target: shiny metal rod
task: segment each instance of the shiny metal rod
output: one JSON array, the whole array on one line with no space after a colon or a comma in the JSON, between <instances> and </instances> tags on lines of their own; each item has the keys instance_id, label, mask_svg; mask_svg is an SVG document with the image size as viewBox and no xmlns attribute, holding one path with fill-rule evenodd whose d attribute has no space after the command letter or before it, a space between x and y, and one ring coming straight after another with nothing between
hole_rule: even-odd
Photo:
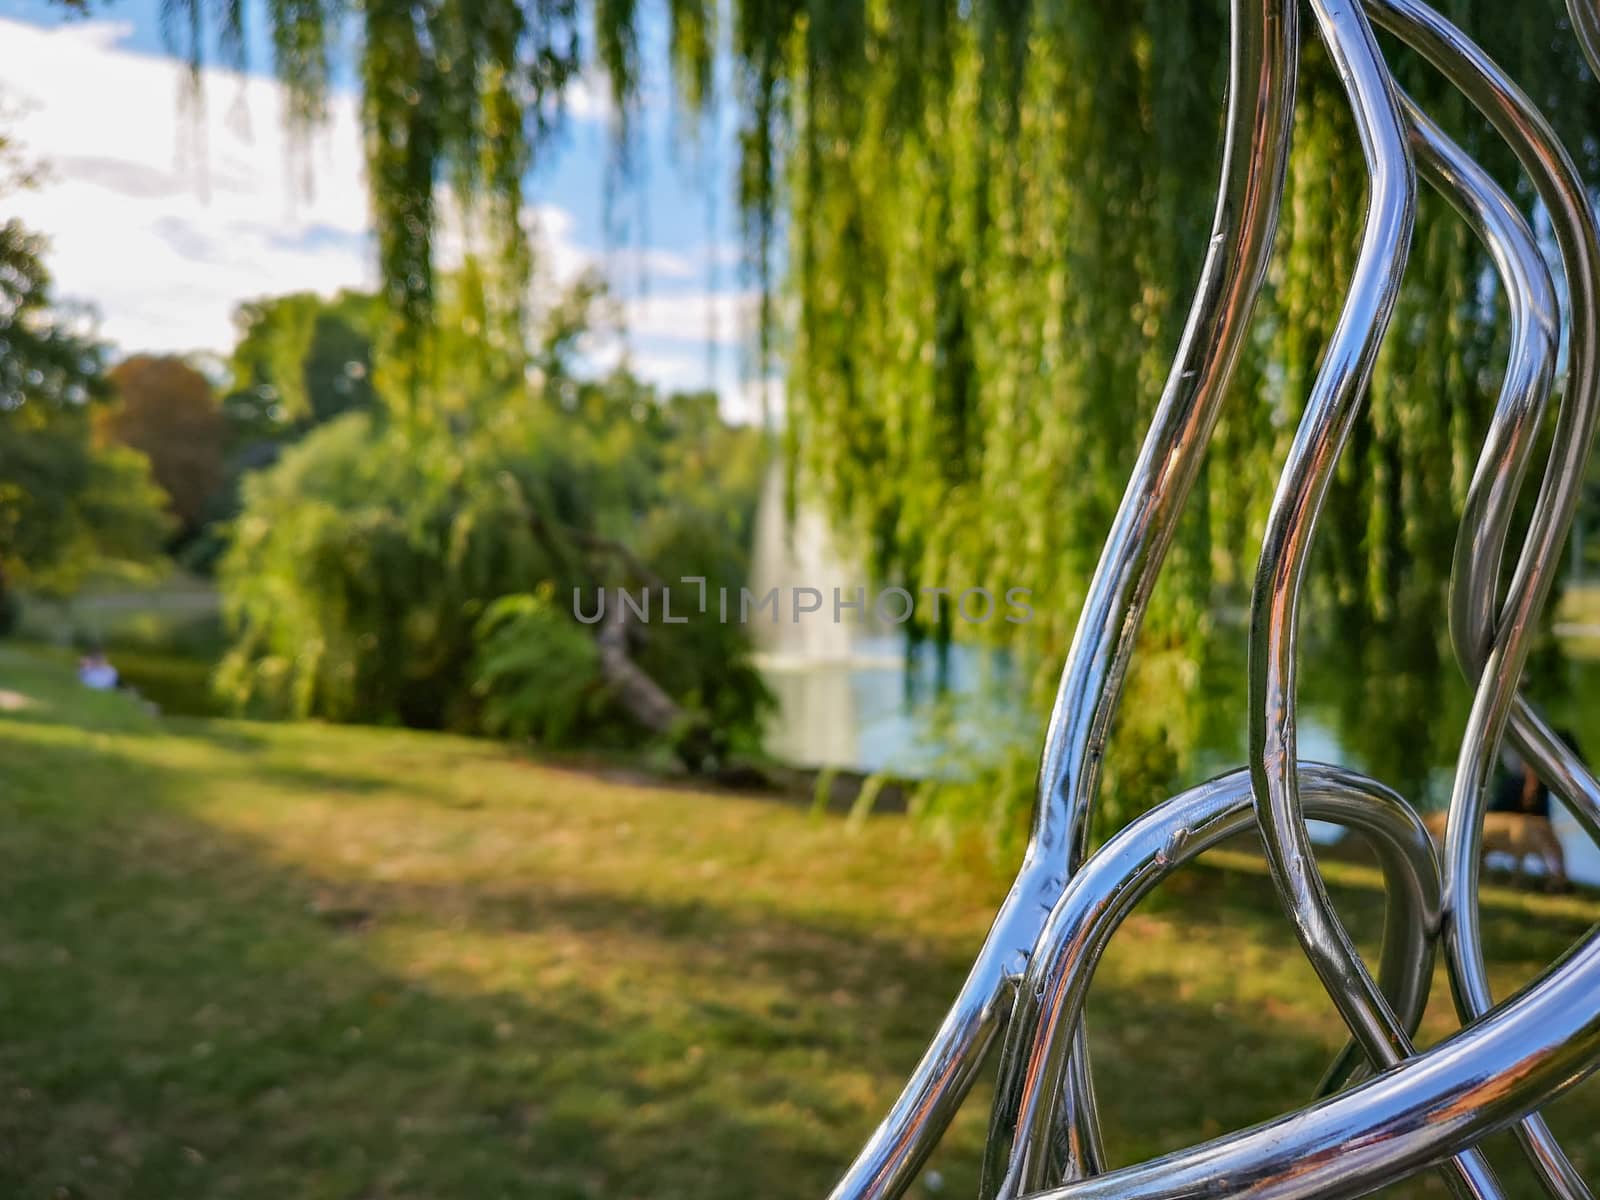
<instances>
[{"instance_id":1,"label":"shiny metal rod","mask_svg":"<svg viewBox=\"0 0 1600 1200\"><path fill-rule=\"evenodd\" d=\"M1043 755L1033 830L1021 869L960 992L896 1103L831 1194L834 1200L890 1200L904 1193L966 1095L1002 1022L1046 917L1087 848L1089 816L1104 744L1142 616L1239 354L1265 274L1284 188L1298 47L1295 0L1232 0L1226 138L1213 235L1179 350L1091 587L1064 671ZM1080 1141L1074 1148L1078 1161L1092 1163L1094 1150Z\"/></svg>"},{"instance_id":2,"label":"shiny metal rod","mask_svg":"<svg viewBox=\"0 0 1600 1200\"><path fill-rule=\"evenodd\" d=\"M1600 3L1595 0L1568 0L1567 6L1574 30L1592 71L1600 79Z\"/></svg>"},{"instance_id":3,"label":"shiny metal rod","mask_svg":"<svg viewBox=\"0 0 1600 1200\"><path fill-rule=\"evenodd\" d=\"M1019 874L954 1005L896 1104L833 1193L834 1200L901 1196L966 1094L988 1050L1005 1029L982 1200L1191 1197L1333 1198L1362 1195L1435 1164L1461 1196L1503 1195L1476 1143L1513 1122L1546 1191L1562 1200L1587 1200L1590 1192L1534 1110L1600 1062L1600 932L1513 1000L1492 1008L1478 934L1477 877L1487 777L1507 733L1593 836L1600 838L1600 784L1518 694L1529 634L1548 596L1600 413L1600 243L1583 183L1539 112L1483 52L1420 0L1366 0L1373 17L1427 57L1492 123L1535 183L1562 258L1570 332L1569 375L1537 501L1504 602L1496 594L1517 500L1552 388L1559 324L1555 288L1525 220L1487 174L1398 92L1356 0L1312 0L1317 21L1351 103L1371 179L1369 206L1350 289L1279 482L1252 597L1249 655L1250 738L1248 767L1188 791L1141 817L1086 861L1102 755L1140 623L1236 361L1262 280L1282 198L1299 43L1293 3L1233 0L1225 151L1212 239L1179 350L1085 602L1046 734L1032 835ZM1454 780L1442 884L1417 814L1375 780L1296 759L1297 607L1329 477L1352 425L1401 281L1414 207L1413 149L1429 182L1451 201L1488 250L1507 295L1512 328L1505 380L1462 517L1448 610L1453 645L1476 694ZM1082 1012L1096 961L1124 915L1155 882L1253 818L1301 945L1355 1038L1324 1081L1330 1091L1351 1078L1362 1052L1381 1074L1297 1113L1136 1167L1105 1174ZM1376 983L1332 909L1305 830L1308 813L1364 828L1379 852L1391 908ZM1435 936L1441 933L1464 1032L1419 1055L1410 1042L1427 999ZM1569 0L1574 26L1593 64L1600 16L1591 0Z\"/></svg>"},{"instance_id":4,"label":"shiny metal rod","mask_svg":"<svg viewBox=\"0 0 1600 1200\"><path fill-rule=\"evenodd\" d=\"M1018 1013L1007 1035L1007 1050L1023 1067L998 1085L989 1149L1010 1145L1007 1171L996 1195L1008 1200L1046 1187L1051 1117L1061 1101L1069 1040L1065 1035L1082 1011L1096 964L1122 919L1165 877L1220 842L1251 827L1254 818L1248 773L1240 769L1196 787L1151 810L1108 842L1070 883L1051 915L1018 995ZM1404 1026L1413 1030L1427 1004L1439 918L1439 890L1430 837L1414 810L1387 788L1358 774L1324 764L1300 763L1297 771L1310 814L1367 833L1377 853L1392 906L1384 928L1383 973Z\"/></svg>"},{"instance_id":5,"label":"shiny metal rod","mask_svg":"<svg viewBox=\"0 0 1600 1200\"><path fill-rule=\"evenodd\" d=\"M1408 1176L1499 1129L1586 1079L1600 1058L1600 937L1595 932L1546 976L1477 1023L1382 1075L1311 1107L1238 1133L1136 1166L1033 1195L1033 1200L1326 1200L1351 1200Z\"/></svg>"},{"instance_id":6,"label":"shiny metal rod","mask_svg":"<svg viewBox=\"0 0 1600 1200\"><path fill-rule=\"evenodd\" d=\"M1319 28L1351 102L1369 178L1369 198L1361 243L1346 298L1285 465L1267 522L1252 598L1249 646L1249 765L1257 816L1274 882L1303 949L1339 1012L1376 1069L1388 1069L1415 1052L1407 1031L1366 968L1333 907L1316 862L1299 793L1295 767L1298 610L1317 523L1340 452L1348 438L1399 292L1415 214L1415 173L1396 89L1359 3L1312 0ZM1495 1200L1505 1196L1482 1152L1469 1148L1450 1166L1447 1179L1458 1196Z\"/></svg>"},{"instance_id":7,"label":"shiny metal rod","mask_svg":"<svg viewBox=\"0 0 1600 1200\"><path fill-rule=\"evenodd\" d=\"M1571 317L1570 374L1545 476L1503 613L1494 629L1484 621L1484 611L1492 611L1499 559L1462 573L1461 564L1472 552L1458 543L1452 630L1465 673L1478 684L1461 749L1448 819L1445 850L1446 956L1456 1004L1464 1021L1474 1020L1492 1007L1478 924L1477 877L1487 785L1508 722L1514 739L1545 780L1553 782L1593 836L1600 833L1600 814L1591 791L1560 786L1588 773L1515 694L1537 617L1547 599L1581 489L1600 400L1600 353L1595 326L1600 259L1594 219L1575 167L1538 109L1486 55L1442 16L1409 0L1374 3L1374 15L1424 54L1488 117L1518 156L1549 211L1567 277ZM1503 536L1515 495L1516 455L1531 452L1531 443L1503 447L1501 465L1489 462L1496 438L1493 432L1469 497L1461 542L1469 540L1466 522L1484 512L1487 536ZM1518 1136L1547 1193L1562 1200L1588 1200L1592 1193L1543 1120L1535 1113L1518 1127ZM1477 495L1500 482L1498 505Z\"/></svg>"}]
</instances>

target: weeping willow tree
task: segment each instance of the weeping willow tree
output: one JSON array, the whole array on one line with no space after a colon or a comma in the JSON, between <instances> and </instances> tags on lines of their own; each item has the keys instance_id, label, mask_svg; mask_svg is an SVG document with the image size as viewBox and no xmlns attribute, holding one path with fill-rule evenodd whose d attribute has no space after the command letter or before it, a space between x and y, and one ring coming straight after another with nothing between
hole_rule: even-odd
<instances>
[{"instance_id":1,"label":"weeping willow tree","mask_svg":"<svg viewBox=\"0 0 1600 1200\"><path fill-rule=\"evenodd\" d=\"M341 32L353 31L379 252L399 357L424 357L434 297L434 239L448 207L468 215L472 237L493 245L499 312L516 321L532 254L521 220L524 182L574 80L593 68L608 78L623 139L648 72L646 32L662 27L678 102L697 112L732 103L740 128L737 188L750 264L762 287L762 353L777 352L787 375L786 435L795 475L825 502L882 579L909 586L979 584L1032 588L1038 619L1009 629L1049 679L1064 653L1087 580L1166 370L1204 247L1219 150L1226 30L1224 4L1130 0L932 0L910 5L881 0L667 0L663 9L622 0L360 0L271 0L272 53L302 129L324 114ZM1456 517L1499 377L1503 315L1485 255L1441 202L1424 196L1404 293L1331 498L1316 571L1321 609L1364 681L1340 701L1388 722L1369 766L1403 782L1418 780L1445 721L1442 602ZM1199 737L1200 706L1183 701L1220 598L1241 604L1277 472L1334 320L1358 240L1365 180L1342 91L1308 27L1286 204L1267 297L1149 622L1148 639L1181 655L1154 677L1147 730L1124 729L1138 760L1176 761ZM1600 97L1557 3L1442 0L1442 7L1528 87L1594 177ZM1509 155L1430 70L1390 43L1400 81L1514 192L1532 203ZM179 0L173 26L198 55L207 19L200 0ZM221 0L221 46L244 54L239 0Z\"/></svg>"},{"instance_id":2,"label":"weeping willow tree","mask_svg":"<svg viewBox=\"0 0 1600 1200\"><path fill-rule=\"evenodd\" d=\"M833 15L811 10L796 21L787 183L796 325L790 364L790 447L797 463L887 576L1032 587L1042 620L1010 635L1036 654L1041 695L1053 682L1096 557L1172 355L1204 248L1218 153L1226 23L1221 4L979 4L908 18L901 5L854 7L846 53ZM1322 642L1339 656L1333 670L1309 669L1309 693L1344 711L1347 741L1380 774L1416 794L1466 712L1445 641L1444 598L1460 507L1500 378L1505 318L1485 254L1442 200L1423 196L1406 285L1359 424L1330 497L1314 576ZM1216 740L1201 702L1216 610L1244 603L1275 479L1335 320L1359 239L1366 183L1353 124L1332 66L1309 39L1296 106L1295 143L1278 247L1252 342L1158 594L1108 773L1107 795L1127 813L1162 795L1196 746ZM1444 7L1531 89L1594 176L1599 93L1556 6L1456 2ZM1514 192L1529 200L1509 154L1441 81L1400 47L1386 46L1402 83Z\"/></svg>"}]
</instances>

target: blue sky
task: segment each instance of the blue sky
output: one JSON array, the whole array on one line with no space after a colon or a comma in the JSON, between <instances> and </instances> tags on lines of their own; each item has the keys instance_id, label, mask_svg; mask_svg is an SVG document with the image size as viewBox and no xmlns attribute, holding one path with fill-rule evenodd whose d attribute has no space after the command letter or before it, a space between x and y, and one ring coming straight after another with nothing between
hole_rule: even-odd
<instances>
[{"instance_id":1,"label":"blue sky","mask_svg":"<svg viewBox=\"0 0 1600 1200\"><path fill-rule=\"evenodd\" d=\"M51 238L50 264L60 293L96 307L104 335L124 351L225 351L232 342L231 308L245 298L293 290L372 286L373 267L353 91L340 83L331 120L310 147L310 193L279 123L281 91L270 77L269 41L254 3L247 77L209 66L204 73L203 112L184 116L184 67L163 40L159 0L116 0L83 19L43 0L0 0L0 110L29 155L49 167L43 187L6 198L7 209ZM558 283L589 267L602 270L612 285L621 335L596 336L588 350L597 364L626 353L638 372L666 387L717 386L731 416L755 411L747 360L753 297L739 266L737 215L731 197L734 136L724 115L693 139L681 135L689 120L671 101L658 30L647 30L643 57L648 71L626 179L618 184L610 107L600 86L579 86L565 127L541 157L528 183L546 271Z\"/></svg>"}]
</instances>

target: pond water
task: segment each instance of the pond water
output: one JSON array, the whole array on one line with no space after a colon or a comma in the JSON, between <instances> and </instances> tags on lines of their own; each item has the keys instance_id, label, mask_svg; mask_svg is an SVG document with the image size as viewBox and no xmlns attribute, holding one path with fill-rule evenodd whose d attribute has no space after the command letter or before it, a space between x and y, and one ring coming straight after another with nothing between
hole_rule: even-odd
<instances>
[{"instance_id":1,"label":"pond water","mask_svg":"<svg viewBox=\"0 0 1600 1200\"><path fill-rule=\"evenodd\" d=\"M1028 678L999 653L970 645L952 645L943 659L926 644L908 656L902 639L882 632L860 636L845 653L825 657L768 653L758 659L779 706L767 725L767 751L793 763L881 771L918 778L964 773L977 761L1015 742L1036 751L1037 727L1021 704ZM1365 703L1359 678L1344 678L1326 668L1338 657L1324 652L1308 660L1299 727L1299 749L1303 758L1344 764L1394 783L1429 809L1446 806L1452 776L1454 744L1441 729L1422 782L1407 788L1385 771L1386 761L1411 747L1395 743L1416 737L1416 723ZM1187 723L1201 730L1179 787L1244 763L1245 715L1243 652L1239 650L1201 666L1199 684L1173 702L1204 705L1202 720ZM1574 653L1563 668L1568 680L1559 700L1546 706L1556 721L1574 731L1580 746L1591 755L1600 744L1600 663ZM1432 725L1461 729L1466 719L1467 690L1457 678L1397 681L1437 708ZM1600 851L1558 805L1552 819L1574 880L1600 885ZM1221 642L1242 645L1243 630L1223 629ZM1326 826L1322 839L1339 832Z\"/></svg>"},{"instance_id":2,"label":"pond water","mask_svg":"<svg viewBox=\"0 0 1600 1200\"><path fill-rule=\"evenodd\" d=\"M776 587L784 598L782 620L756 620L751 626L759 666L778 703L764 737L769 754L797 765L838 767L918 778L961 776L1012 746L1037 755L1041 725L1025 701L1034 672L995 649L958 643L941 652L926 644L909 653L901 630L874 618L834 620L828 606L800 617L791 601L797 587L850 597L863 583L863 572L840 553L824 518L802 503L791 519L784 502L783 477L775 468L767 479L755 525L750 585L759 596ZM1439 661L1433 638L1404 640L1366 628L1340 635L1306 618L1300 672L1298 733L1300 757L1346 765L1385 782L1426 810L1447 806L1454 762L1472 698L1453 661ZM1136 652L1122 710L1151 725L1178 766L1164 786L1173 791L1244 764L1247 716L1243 613L1218 613L1196 645ZM1567 629L1563 645L1537 653L1527 675L1541 710L1591 755L1600 755L1600 629ZM1573 878L1600 885L1600 854L1560 806L1552 818ZM1146 664L1164 655L1166 664L1141 677ZM1323 838L1342 832L1329 825Z\"/></svg>"}]
</instances>

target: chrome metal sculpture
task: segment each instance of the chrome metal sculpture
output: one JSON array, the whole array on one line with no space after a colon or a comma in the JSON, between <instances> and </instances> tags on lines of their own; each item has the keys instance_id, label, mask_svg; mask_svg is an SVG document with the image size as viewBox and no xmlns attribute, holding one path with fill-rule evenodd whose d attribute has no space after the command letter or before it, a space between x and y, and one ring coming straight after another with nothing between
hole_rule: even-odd
<instances>
[{"instance_id":1,"label":"chrome metal sculpture","mask_svg":"<svg viewBox=\"0 0 1600 1200\"><path fill-rule=\"evenodd\" d=\"M1418 0L1311 0L1315 21L1352 105L1370 180L1365 228L1348 294L1278 485L1255 581L1249 628L1249 763L1166 801L1087 856L1102 755L1142 616L1225 395L1266 271L1284 188L1300 35L1296 0L1233 0L1226 138L1212 238L1179 349L1089 591L1047 729L1032 835L1019 873L953 1006L897 1102L833 1192L832 1200L893 1200L905 1191L961 1104L991 1047L1001 1043L999 1079L981 1188L982 1200L1192 1197L1357 1197L1431 1165L1462 1198L1507 1195L1475 1143L1512 1124L1547 1194L1572 1200L1592 1196L1536 1109L1600 1065L1600 930L1594 931L1535 984L1496 1007L1488 988L1478 924L1477 877L1488 777L1506 735L1596 839L1600 839L1600 784L1517 694L1530 639L1572 518L1600 406L1600 242L1587 194L1571 160L1531 101L1459 29ZM1449 622L1457 657L1476 694L1457 762L1442 865L1416 812L1378 781L1296 757L1296 612L1321 505L1393 308L1409 248L1418 168L1486 245L1507 295L1512 336L1502 391L1467 499L1453 569ZM1300 943L1354 1037L1322 1083L1323 1099L1300 1112L1135 1167L1106 1172L1082 1013L1095 963L1123 917L1163 876L1252 823L1262 833L1273 878ZM1514 505L1556 377L1560 321L1556 288L1526 221L1505 194L1402 93L1382 60L1370 20L1419 51L1484 115L1519 158L1541 201L1563 266L1568 336L1567 374L1548 465L1507 595L1496 596ZM1376 981L1334 912L1310 848L1308 817L1364 830L1379 851L1391 907ZM1413 1047L1440 941L1464 1029L1421 1055ZM1568 0L1573 27L1600 74L1600 11L1595 0Z\"/></svg>"}]
</instances>

